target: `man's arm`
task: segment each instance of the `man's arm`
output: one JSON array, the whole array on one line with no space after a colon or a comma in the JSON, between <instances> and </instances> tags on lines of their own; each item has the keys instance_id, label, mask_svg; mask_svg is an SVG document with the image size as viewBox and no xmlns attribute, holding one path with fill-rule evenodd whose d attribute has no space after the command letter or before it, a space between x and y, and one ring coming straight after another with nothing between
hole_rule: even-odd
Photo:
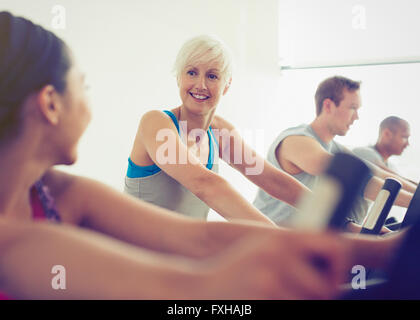
<instances>
[{"instance_id":1,"label":"man's arm","mask_svg":"<svg viewBox=\"0 0 420 320\"><path fill-rule=\"evenodd\" d=\"M293 165L297 167L302 171L306 172L313 175L320 175L325 169L334 156L325 150L316 140L310 137L302 136L289 136L283 142L278 153L278 160L280 164L285 162ZM383 177L392 177L392 174L381 174L382 177L373 176L365 188L364 197L374 202L384 183ZM405 190L401 190L395 202L396 205L404 207L408 207L413 194ZM380 173L384 173L384 171L373 165L374 175L376 172ZM343 147L343 152L347 152L353 154L349 149ZM401 180L396 177L393 177L399 181Z\"/></svg>"},{"instance_id":2,"label":"man's arm","mask_svg":"<svg viewBox=\"0 0 420 320\"><path fill-rule=\"evenodd\" d=\"M377 160L375 160L375 156L366 152L356 151L359 149L355 149L356 153L343 146L341 144L340 147L344 151L354 155L358 157L366 163L370 168L375 176L384 180L387 178L393 178L399 181L402 185L402 189L412 193L414 193L417 187L417 184L405 178L393 171L388 168L382 164Z\"/></svg>"},{"instance_id":3,"label":"man's arm","mask_svg":"<svg viewBox=\"0 0 420 320\"><path fill-rule=\"evenodd\" d=\"M369 181L366 187L364 192L364 196L365 198L370 200L375 201L377 196L379 192L382 188L385 181L381 179L376 176L373 176ZM408 208L409 205L411 201L413 194L405 190L401 189L395 201L395 205L403 207Z\"/></svg>"},{"instance_id":4,"label":"man's arm","mask_svg":"<svg viewBox=\"0 0 420 320\"><path fill-rule=\"evenodd\" d=\"M305 136L290 136L285 138L278 147L277 156L277 160L284 169L288 165L296 167L296 169L316 176L322 174L329 163L332 159L333 155L325 150L315 139ZM300 172L289 172L288 173L296 174Z\"/></svg>"},{"instance_id":5,"label":"man's arm","mask_svg":"<svg viewBox=\"0 0 420 320\"><path fill-rule=\"evenodd\" d=\"M416 186L416 188L418 187L418 183L408 178L402 176L398 173L387 167L377 163L373 163L385 171L398 176L402 178L400 179L404 179Z\"/></svg>"},{"instance_id":6,"label":"man's arm","mask_svg":"<svg viewBox=\"0 0 420 320\"><path fill-rule=\"evenodd\" d=\"M373 172L374 175L380 178L384 179L389 178L393 178L399 181L402 185L402 189L403 189L409 192L414 193L417 188L417 185L406 179L388 170L389 171L387 171L372 163L370 163L370 167Z\"/></svg>"},{"instance_id":7,"label":"man's arm","mask_svg":"<svg viewBox=\"0 0 420 320\"><path fill-rule=\"evenodd\" d=\"M306 186L288 174L278 169L258 154L245 142L234 126L220 116L216 116L212 124L212 128L217 129L219 133L219 156L232 167L237 170L253 183L265 191L272 196L292 206L296 206L299 199L305 194L311 192ZM241 159L244 161L236 161L236 159Z\"/></svg>"}]
</instances>

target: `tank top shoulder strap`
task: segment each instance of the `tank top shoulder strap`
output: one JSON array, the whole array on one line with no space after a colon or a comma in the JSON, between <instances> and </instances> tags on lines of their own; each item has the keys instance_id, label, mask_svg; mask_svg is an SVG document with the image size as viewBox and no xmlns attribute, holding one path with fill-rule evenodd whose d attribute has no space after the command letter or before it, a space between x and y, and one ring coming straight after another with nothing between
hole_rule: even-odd
<instances>
[{"instance_id":1,"label":"tank top shoulder strap","mask_svg":"<svg viewBox=\"0 0 420 320\"><path fill-rule=\"evenodd\" d=\"M45 218L52 221L58 222L62 221L61 220L60 216L56 208L54 199L51 195L47 186L46 187L40 179L34 184L32 194L33 215L35 219L38 218Z\"/></svg>"},{"instance_id":2,"label":"tank top shoulder strap","mask_svg":"<svg viewBox=\"0 0 420 320\"><path fill-rule=\"evenodd\" d=\"M218 151L219 149L219 143L215 136L211 126L209 126L209 130L211 134L212 135L217 148Z\"/></svg>"},{"instance_id":3,"label":"tank top shoulder strap","mask_svg":"<svg viewBox=\"0 0 420 320\"><path fill-rule=\"evenodd\" d=\"M175 114L170 111L166 110L162 111L165 113L169 116L170 116L176 127L179 134L180 129L179 128L179 124L177 119L175 115Z\"/></svg>"},{"instance_id":4,"label":"tank top shoulder strap","mask_svg":"<svg viewBox=\"0 0 420 320\"><path fill-rule=\"evenodd\" d=\"M215 150L217 146L217 152L219 148L218 142L215 136L211 127L210 125L208 132L207 132L209 140L209 154L207 166L208 169L211 170L213 166L215 154ZM178 133L180 133L179 124L177 119L174 113L168 110L164 110L163 112L169 116L171 116L170 117L174 123L177 129ZM216 145L216 147L213 143L213 139Z\"/></svg>"}]
</instances>

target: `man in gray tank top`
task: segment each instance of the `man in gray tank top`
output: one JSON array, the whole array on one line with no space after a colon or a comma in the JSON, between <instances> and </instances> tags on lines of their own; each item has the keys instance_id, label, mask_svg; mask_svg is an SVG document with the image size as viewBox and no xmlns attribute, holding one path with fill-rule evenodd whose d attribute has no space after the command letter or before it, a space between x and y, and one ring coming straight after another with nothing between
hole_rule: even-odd
<instances>
[{"instance_id":1,"label":"man in gray tank top","mask_svg":"<svg viewBox=\"0 0 420 320\"><path fill-rule=\"evenodd\" d=\"M290 136L304 136L313 138L328 152L334 154L338 152L342 152L345 150L341 145L334 141L327 143L320 139L320 138L315 132L309 124L302 124L301 125L287 129L280 134L271 145L268 152L267 160L279 169L285 171L280 165L276 155L277 148L283 140ZM296 209L283 202L272 197L262 189L259 189L254 204L257 208L278 224L286 223L288 219L296 210ZM309 174L309 173L303 171L292 176L304 184L309 188L312 190L318 179L318 176Z\"/></svg>"},{"instance_id":2,"label":"man in gray tank top","mask_svg":"<svg viewBox=\"0 0 420 320\"><path fill-rule=\"evenodd\" d=\"M409 123L405 120L395 116L389 116L380 123L378 138L376 144L363 147L358 147L353 149L353 152L362 159L371 162L388 171L395 174L398 174L398 170L393 164L388 161L391 156L398 156L402 154L405 149L409 145L410 129Z\"/></svg>"},{"instance_id":3,"label":"man in gray tank top","mask_svg":"<svg viewBox=\"0 0 420 320\"><path fill-rule=\"evenodd\" d=\"M352 152L332 139L337 135L344 136L354 121L358 119L358 110L360 106L360 98L359 93L360 83L343 77L336 76L325 80L319 85L315 95L316 109L316 119L310 124L305 124L285 130L278 136L270 147L268 153L267 160L278 168L288 173L311 189L316 185L318 177L324 170L331 159L333 154L339 152ZM290 206L272 197L261 189L259 189L253 204L260 210L279 225L287 225L289 217L297 211ZM375 176L370 180L364 192L364 197L371 200L375 199L384 182L385 177L391 176L379 167L371 165ZM366 214L368 203L360 196L347 220L352 223L348 224L348 229L357 232ZM403 189L397 199L396 204L407 208L415 188L413 184L403 179L398 179L403 183Z\"/></svg>"}]
</instances>

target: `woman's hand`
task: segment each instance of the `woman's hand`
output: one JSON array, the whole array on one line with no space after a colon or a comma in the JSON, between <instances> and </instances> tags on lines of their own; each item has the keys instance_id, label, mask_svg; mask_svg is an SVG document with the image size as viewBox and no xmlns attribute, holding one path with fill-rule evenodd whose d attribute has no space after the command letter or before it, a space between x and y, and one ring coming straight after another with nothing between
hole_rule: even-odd
<instances>
[{"instance_id":1,"label":"woman's hand","mask_svg":"<svg viewBox=\"0 0 420 320\"><path fill-rule=\"evenodd\" d=\"M346 270L348 270L347 251L343 242L335 234L319 234L280 230L277 232L248 236L211 259L202 262L210 269L204 288L210 299L325 299L332 298L339 293L339 286L345 278Z\"/></svg>"}]
</instances>

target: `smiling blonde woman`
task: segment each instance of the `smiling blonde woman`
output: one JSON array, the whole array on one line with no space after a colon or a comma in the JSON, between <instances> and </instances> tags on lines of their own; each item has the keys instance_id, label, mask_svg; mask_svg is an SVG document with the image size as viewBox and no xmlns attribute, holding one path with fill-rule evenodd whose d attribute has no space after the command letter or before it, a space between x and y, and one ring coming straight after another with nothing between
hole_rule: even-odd
<instances>
[{"instance_id":1,"label":"smiling blonde woman","mask_svg":"<svg viewBox=\"0 0 420 320\"><path fill-rule=\"evenodd\" d=\"M308 190L305 186L268 163L246 144L233 125L215 113L221 99L229 90L232 80L232 59L230 51L222 41L215 36L203 35L187 41L179 51L174 67L182 105L163 112L156 110L147 112L141 119L129 161L125 184L125 192L146 201L191 217L206 219L210 207L227 219L247 219L265 222L271 224L272 222L240 195L229 182L218 174L218 158L222 159L245 176L252 182L273 196L294 206L300 196Z\"/></svg>"}]
</instances>

